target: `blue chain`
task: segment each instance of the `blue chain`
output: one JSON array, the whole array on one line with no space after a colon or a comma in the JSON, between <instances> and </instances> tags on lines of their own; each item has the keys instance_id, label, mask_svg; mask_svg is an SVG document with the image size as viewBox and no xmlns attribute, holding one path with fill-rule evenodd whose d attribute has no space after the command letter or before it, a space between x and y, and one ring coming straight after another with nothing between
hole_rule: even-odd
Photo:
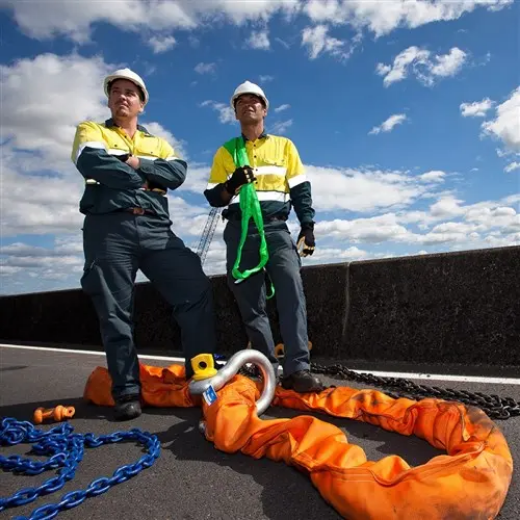
<instances>
[{"instance_id":1,"label":"blue chain","mask_svg":"<svg viewBox=\"0 0 520 520\"><path fill-rule=\"evenodd\" d=\"M109 490L111 486L124 482L146 468L152 466L160 454L161 446L157 436L135 428L128 431L121 431L108 435L96 436L92 433L82 434L73 433L73 427L67 423L62 423L46 432L35 428L33 424L27 421L19 421L10 417L2 419L0 430L0 446L11 446L23 443L33 443L32 454L50 457L45 461L41 462L15 455L7 457L0 455L0 468L20 474L37 475L48 470L60 468L56 475L38 487L20 489L10 497L0 499L0 513L8 508L29 504L39 497L53 493L63 488L66 482L74 478L77 467L83 456L85 447L94 448L105 444L133 440L145 446L148 452L135 463L119 467L110 478L102 477L95 480L84 490L73 491L64 495L58 503L45 505L34 510L30 517L17 517L13 520L49 520L57 516L60 511L73 508L84 502L86 498L99 495Z\"/></svg>"}]
</instances>

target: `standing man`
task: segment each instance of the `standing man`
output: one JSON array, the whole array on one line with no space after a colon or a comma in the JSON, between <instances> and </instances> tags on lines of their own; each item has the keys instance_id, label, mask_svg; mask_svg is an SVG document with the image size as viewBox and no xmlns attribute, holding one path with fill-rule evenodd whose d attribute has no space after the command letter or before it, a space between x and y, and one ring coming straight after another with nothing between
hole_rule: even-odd
<instances>
[{"instance_id":1,"label":"standing man","mask_svg":"<svg viewBox=\"0 0 520 520\"><path fill-rule=\"evenodd\" d=\"M228 207L222 214L228 221L223 236L227 247L227 261L228 283L236 299L252 347L264 353L276 367L277 360L274 354L274 341L266 310L266 289L262 270L239 284L232 278L232 270L236 259L241 233L240 188L247 183L255 182L263 217L269 260L265 268L275 287L281 332L285 349L282 386L302 393L320 391L323 387L321 381L310 372L310 359L308 345L306 303L300 271L301 261L296 244L292 240L286 222L293 204L301 226L298 242L303 248L303 256L312 255L315 245L311 188L295 145L288 138L265 134L264 123L269 104L263 90L257 85L247 81L237 87L231 99L231 105L240 124L250 167L237 167L232 156L223 145L215 154L207 188L204 193L210 205L214 207ZM260 235L255 225L251 224L243 250L240 270L250 269L259 264Z\"/></svg>"},{"instance_id":2,"label":"standing man","mask_svg":"<svg viewBox=\"0 0 520 520\"><path fill-rule=\"evenodd\" d=\"M178 188L186 179L187 163L177 156L171 145L162 138L152 135L137 122L150 97L143 80L130 69L121 69L105 78L104 87L112 117L103 123L85 121L78 125L73 145L72 160L85 180L85 188L79 209L84 214L83 241L85 263L80 285L91 298L99 319L102 339L106 352L107 364L112 380L112 394L115 401L114 417L119 420L131 419L141 415L139 364L133 337L133 302L135 277L139 267L173 308L173 314L180 326L186 362L186 379L193 375L190 359L201 353L216 353L216 342L211 284L203 271L199 257L184 245L183 241L172 232L166 192Z\"/></svg>"}]
</instances>

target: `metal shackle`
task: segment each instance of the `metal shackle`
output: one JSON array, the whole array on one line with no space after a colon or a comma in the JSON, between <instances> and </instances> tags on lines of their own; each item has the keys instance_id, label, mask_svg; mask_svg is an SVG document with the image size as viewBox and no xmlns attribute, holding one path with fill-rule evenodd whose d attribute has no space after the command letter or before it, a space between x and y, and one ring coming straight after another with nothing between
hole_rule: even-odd
<instances>
[{"instance_id":1,"label":"metal shackle","mask_svg":"<svg viewBox=\"0 0 520 520\"><path fill-rule=\"evenodd\" d=\"M247 349L236 352L224 366L217 371L213 365L213 356L206 354L202 354L190 360L195 374L192 380L189 384L189 390L192 395L202 395L211 387L216 392L224 386L237 374L241 367L250 362L259 368L263 381L263 389L260 397L256 402L256 410L258 416L262 415L270 405L275 395L276 381L276 376L274 368L266 356L257 350ZM199 423L200 430L204 433L205 429L204 422Z\"/></svg>"}]
</instances>

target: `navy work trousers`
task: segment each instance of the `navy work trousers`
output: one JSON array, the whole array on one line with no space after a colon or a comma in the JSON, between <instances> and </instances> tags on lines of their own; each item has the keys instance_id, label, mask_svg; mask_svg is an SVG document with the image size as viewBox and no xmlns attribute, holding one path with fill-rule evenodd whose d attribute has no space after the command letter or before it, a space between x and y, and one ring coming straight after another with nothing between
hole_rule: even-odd
<instances>
[{"instance_id":1,"label":"navy work trousers","mask_svg":"<svg viewBox=\"0 0 520 520\"><path fill-rule=\"evenodd\" d=\"M285 354L283 364L284 378L297 371L310 368L308 342L306 301L301 276L301 260L286 223L280 220L265 221L264 228L269 255L269 260L265 268L275 288L275 295ZM227 248L227 270L228 284L236 299L251 346L266 355L276 369L278 362L274 352L275 344L266 309L266 295L265 273L261 271L237 284L231 273L236 260L241 233L241 221L231 220L227 224L223 235ZM257 266L260 260L260 235L254 226L248 235L243 248L239 270L243 271Z\"/></svg>"},{"instance_id":2,"label":"navy work trousers","mask_svg":"<svg viewBox=\"0 0 520 520\"><path fill-rule=\"evenodd\" d=\"M101 335L105 349L108 369L113 381L112 394L116 397L139 393L140 387L138 359L133 337L133 314L134 284L138 268L144 273L173 308L173 315L181 329L182 346L186 360L186 377L192 377L190 359L201 353L216 353L212 290L210 282L204 273L198 255L185 246L182 240L171 231L169 221L147 214L141 216L123 212L104 215L87 215L84 220L83 243L85 258L84 274L81 279L82 288L91 298L99 319Z\"/></svg>"}]
</instances>

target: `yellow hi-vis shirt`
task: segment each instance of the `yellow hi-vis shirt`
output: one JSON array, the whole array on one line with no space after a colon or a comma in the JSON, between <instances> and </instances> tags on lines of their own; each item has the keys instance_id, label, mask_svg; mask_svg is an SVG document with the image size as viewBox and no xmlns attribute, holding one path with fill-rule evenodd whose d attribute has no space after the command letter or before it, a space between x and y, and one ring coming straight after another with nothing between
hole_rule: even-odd
<instances>
[{"instance_id":1,"label":"yellow hi-vis shirt","mask_svg":"<svg viewBox=\"0 0 520 520\"><path fill-rule=\"evenodd\" d=\"M158 159L173 160L178 158L170 144L160 137L150 134L145 127L139 124L133 138L129 137L124 130L115 125L111 118L103 123L99 123L91 121L84 121L78 125L72 152L72 161L76 164L79 157L86 147L105 150L108 154L114 156L130 154L141 159L153 160Z\"/></svg>"},{"instance_id":2,"label":"yellow hi-vis shirt","mask_svg":"<svg viewBox=\"0 0 520 520\"><path fill-rule=\"evenodd\" d=\"M301 224L313 222L314 214L312 207L311 187L297 149L293 142L288 138L264 133L257 139L253 141L245 140L245 145L250 164L256 178L255 187L264 218L268 219L275 217L288 218L293 205ZM233 158L225 147L221 146L217 151L214 157L208 184L204 193L210 205L218 207L224 205L220 196L221 185L231 177L236 168ZM236 194L231 200L225 214L227 218L240 218L240 195Z\"/></svg>"},{"instance_id":3,"label":"yellow hi-vis shirt","mask_svg":"<svg viewBox=\"0 0 520 520\"><path fill-rule=\"evenodd\" d=\"M85 190L80 203L80 211L85 214L103 214L131 207L138 207L155 212L157 215L168 216L168 201L165 195L168 189L174 190L184 183L188 165L177 156L171 145L162 138L152 135L140 124L131 139L122 128L117 127L111 118L103 123L85 121L79 124L77 128L72 149L71 158L78 170L85 179ZM117 158L129 154L140 158L140 165L137 170Z\"/></svg>"}]
</instances>

